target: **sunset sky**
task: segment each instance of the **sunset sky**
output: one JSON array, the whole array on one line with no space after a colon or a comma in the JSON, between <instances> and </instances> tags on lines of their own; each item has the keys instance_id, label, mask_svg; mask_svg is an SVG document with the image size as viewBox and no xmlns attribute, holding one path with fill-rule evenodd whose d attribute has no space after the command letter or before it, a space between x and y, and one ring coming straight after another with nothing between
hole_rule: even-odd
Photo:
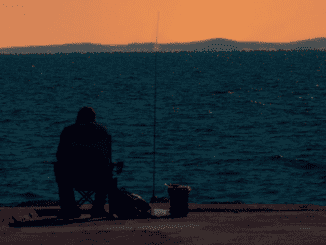
<instances>
[{"instance_id":1,"label":"sunset sky","mask_svg":"<svg viewBox=\"0 0 326 245\"><path fill-rule=\"evenodd\" d=\"M1 30L0 47L8 47L33 46L88 42L106 45L126 44L136 42L155 42L158 16L159 11L158 43L183 42L189 42L217 38L224 38L239 41L286 42L322 37L326 37L326 0L189 0L58 0L54 1L34 0L0 0L0 16Z\"/></svg>"}]
</instances>

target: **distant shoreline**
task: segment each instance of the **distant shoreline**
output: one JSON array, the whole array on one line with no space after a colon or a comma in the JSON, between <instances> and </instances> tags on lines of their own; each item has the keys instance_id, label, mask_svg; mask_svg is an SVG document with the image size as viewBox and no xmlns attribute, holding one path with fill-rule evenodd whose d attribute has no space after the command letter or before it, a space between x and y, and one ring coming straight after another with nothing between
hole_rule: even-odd
<instances>
[{"instance_id":1,"label":"distant shoreline","mask_svg":"<svg viewBox=\"0 0 326 245\"><path fill-rule=\"evenodd\" d=\"M326 51L326 38L319 38L303 40L299 40L295 42L282 43L248 42L239 41L217 38L219 39L213 39L183 43L175 43L157 44L152 42L146 43L133 43L125 45L105 45L93 43L73 43L58 45L31 46L13 47L4 47L0 48L0 54L61 54L80 53L78 54L87 53L113 53L120 52L124 53L137 52L153 53L158 52L209 52L252 51L267 51L290 50L294 51L307 50L317 50Z\"/></svg>"}]
</instances>

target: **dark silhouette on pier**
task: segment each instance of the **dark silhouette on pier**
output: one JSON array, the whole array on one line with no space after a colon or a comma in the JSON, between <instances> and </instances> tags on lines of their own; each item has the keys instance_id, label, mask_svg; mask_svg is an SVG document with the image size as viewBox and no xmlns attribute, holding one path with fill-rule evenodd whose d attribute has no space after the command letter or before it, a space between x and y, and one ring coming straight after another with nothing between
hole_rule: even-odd
<instances>
[{"instance_id":1,"label":"dark silhouette on pier","mask_svg":"<svg viewBox=\"0 0 326 245\"><path fill-rule=\"evenodd\" d=\"M78 184L82 183L83 185L91 184L95 186L95 201L92 208L92 212L102 215L106 213L104 209L105 201L112 178L113 165L111 162L111 139L105 127L95 122L96 115L93 109L89 107L83 107L78 113L76 123L64 128L60 136L60 141L56 155L57 161L54 165L55 174L58 185L61 210L63 217L69 216L73 218L80 215L80 211L76 204L73 188Z\"/></svg>"}]
</instances>

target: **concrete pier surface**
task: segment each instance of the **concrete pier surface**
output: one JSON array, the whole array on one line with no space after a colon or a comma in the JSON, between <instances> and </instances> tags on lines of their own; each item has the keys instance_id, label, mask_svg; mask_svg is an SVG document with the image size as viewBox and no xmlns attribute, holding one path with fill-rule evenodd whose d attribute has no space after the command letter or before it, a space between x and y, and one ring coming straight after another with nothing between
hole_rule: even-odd
<instances>
[{"instance_id":1,"label":"concrete pier surface","mask_svg":"<svg viewBox=\"0 0 326 245\"><path fill-rule=\"evenodd\" d=\"M151 205L152 213L157 218L136 219L95 220L87 221L90 216L86 211L91 208L92 204L85 204L81 206L82 213L80 218L65 224L54 223L50 225L39 225L41 221L55 219L55 214L60 208L59 206L35 207L0 207L0 244L136 244L255 244L295 244L326 244L326 207L306 204L189 204L189 212L187 217L177 218L168 218L170 203L156 203ZM33 226L25 227L11 227L15 220L29 222ZM104 207L109 213L109 204Z\"/></svg>"}]
</instances>

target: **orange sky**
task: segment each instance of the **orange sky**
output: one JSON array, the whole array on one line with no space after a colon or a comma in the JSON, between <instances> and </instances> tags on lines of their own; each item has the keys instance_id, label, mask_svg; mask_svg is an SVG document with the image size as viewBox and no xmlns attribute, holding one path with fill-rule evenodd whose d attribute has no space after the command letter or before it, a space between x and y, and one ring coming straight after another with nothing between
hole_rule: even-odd
<instances>
[{"instance_id":1,"label":"orange sky","mask_svg":"<svg viewBox=\"0 0 326 245\"><path fill-rule=\"evenodd\" d=\"M87 42L105 44L126 44L134 42L156 42L157 12L160 11L158 42L160 43L197 41L214 38L223 38L241 41L286 42L326 36L326 0L174 0L58 0L54 1L34 0L1 0L0 5L0 47L61 44Z\"/></svg>"}]
</instances>

